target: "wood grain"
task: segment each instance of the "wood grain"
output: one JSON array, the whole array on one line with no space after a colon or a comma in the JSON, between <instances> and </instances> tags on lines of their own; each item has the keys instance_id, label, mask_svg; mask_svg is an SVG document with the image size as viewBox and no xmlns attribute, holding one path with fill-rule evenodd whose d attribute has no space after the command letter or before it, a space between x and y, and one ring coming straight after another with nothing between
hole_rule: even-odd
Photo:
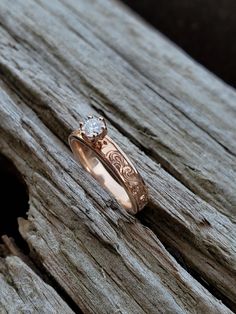
<instances>
[{"instance_id":1,"label":"wood grain","mask_svg":"<svg viewBox=\"0 0 236 314\"><path fill-rule=\"evenodd\" d=\"M9 313L49 313L61 313L70 314L74 313L60 297L53 288L46 284L19 258L16 256L8 256L6 259L0 258L0 311L2 314Z\"/></svg>"},{"instance_id":2,"label":"wood grain","mask_svg":"<svg viewBox=\"0 0 236 314\"><path fill-rule=\"evenodd\" d=\"M91 313L112 313L116 311L131 313L158 313L164 309L165 313L228 313L228 309L196 281L170 256L156 235L167 245L179 250L189 266L231 302L231 309L236 303L235 187L235 115L235 92L190 59L155 31L146 25L117 2L101 0L91 1L0 1L0 72L1 76L0 145L1 152L11 159L24 176L29 188L30 198L29 220L20 222L21 233L45 268L79 306L83 311ZM140 216L141 221L147 223L156 234L126 214L112 198L104 191L73 161L67 145L67 137L71 130L77 127L80 118L92 112L98 112L107 117L110 135L133 159L149 187L151 196L150 204Z\"/></svg>"}]
</instances>

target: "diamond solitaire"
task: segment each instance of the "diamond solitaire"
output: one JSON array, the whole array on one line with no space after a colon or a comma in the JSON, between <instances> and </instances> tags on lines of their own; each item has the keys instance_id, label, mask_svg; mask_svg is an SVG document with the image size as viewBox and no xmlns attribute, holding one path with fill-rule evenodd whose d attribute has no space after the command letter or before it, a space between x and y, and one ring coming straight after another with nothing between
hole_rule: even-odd
<instances>
[{"instance_id":1,"label":"diamond solitaire","mask_svg":"<svg viewBox=\"0 0 236 314\"><path fill-rule=\"evenodd\" d=\"M89 140L95 142L104 138L107 133L107 129L105 121L103 117L88 116L87 121L86 119L84 123L82 122L80 122L81 134Z\"/></svg>"},{"instance_id":2,"label":"diamond solitaire","mask_svg":"<svg viewBox=\"0 0 236 314\"><path fill-rule=\"evenodd\" d=\"M143 208L148 203L148 190L142 178L130 160L117 144L107 135L107 129L105 120L102 117L88 116L84 122L80 122L80 128L71 133L69 137L69 143L76 160L81 163L84 168L106 189L110 192L123 207L131 214L135 214Z\"/></svg>"}]
</instances>

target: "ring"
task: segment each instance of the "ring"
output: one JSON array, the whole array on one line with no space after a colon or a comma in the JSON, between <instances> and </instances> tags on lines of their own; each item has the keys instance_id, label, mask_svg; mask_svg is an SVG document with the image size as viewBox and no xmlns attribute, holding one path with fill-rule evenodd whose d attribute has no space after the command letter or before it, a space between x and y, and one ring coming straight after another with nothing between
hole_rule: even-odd
<instances>
[{"instance_id":1,"label":"ring","mask_svg":"<svg viewBox=\"0 0 236 314\"><path fill-rule=\"evenodd\" d=\"M114 142L107 134L107 128L105 120L103 117L88 116L84 122L80 122L80 128L69 135L69 144L76 160L81 163L84 168L106 189L110 192L123 207L131 214L135 214L142 209L148 203L148 190L141 176L124 152Z\"/></svg>"}]
</instances>

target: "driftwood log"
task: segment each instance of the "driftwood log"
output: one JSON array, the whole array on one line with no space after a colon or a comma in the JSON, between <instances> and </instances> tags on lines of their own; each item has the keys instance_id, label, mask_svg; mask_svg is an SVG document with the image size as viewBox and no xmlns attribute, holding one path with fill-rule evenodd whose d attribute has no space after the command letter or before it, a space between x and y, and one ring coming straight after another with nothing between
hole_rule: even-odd
<instances>
[{"instance_id":1,"label":"driftwood log","mask_svg":"<svg viewBox=\"0 0 236 314\"><path fill-rule=\"evenodd\" d=\"M4 236L0 251L0 313L69 313L74 312L97 313L232 313L236 308L236 117L236 92L193 61L160 34L152 29L120 3L109 0L1 0L0 8L0 152L14 163L26 182L30 199L27 219L19 219L19 231L31 250L28 258ZM150 203L136 219L128 215L106 191L74 161L67 143L68 134L78 126L78 121L89 113L99 113L107 118L110 134L135 162L150 189ZM1 221L5 215L1 210Z\"/></svg>"},{"instance_id":2,"label":"driftwood log","mask_svg":"<svg viewBox=\"0 0 236 314\"><path fill-rule=\"evenodd\" d=\"M0 259L0 274L1 272L0 281L0 302L1 306L0 311L2 313L74 313L66 303L61 298L54 289L39 277L24 261L24 256L17 251L9 240L8 238L7 243L11 245L4 250L11 248L6 254L12 253L13 256L9 256L4 259Z\"/></svg>"}]
</instances>

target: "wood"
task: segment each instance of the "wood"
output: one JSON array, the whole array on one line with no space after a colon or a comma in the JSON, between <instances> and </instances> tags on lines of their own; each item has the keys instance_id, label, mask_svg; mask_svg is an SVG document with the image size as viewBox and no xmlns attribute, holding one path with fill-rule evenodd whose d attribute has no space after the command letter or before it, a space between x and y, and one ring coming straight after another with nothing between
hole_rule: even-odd
<instances>
[{"instance_id":1,"label":"wood","mask_svg":"<svg viewBox=\"0 0 236 314\"><path fill-rule=\"evenodd\" d=\"M47 284L38 276L17 256L9 256L5 258L0 258L0 305L1 305L0 309L1 313L52 313L66 313L70 314L74 313L60 297L54 289Z\"/></svg>"},{"instance_id":2,"label":"wood","mask_svg":"<svg viewBox=\"0 0 236 314\"><path fill-rule=\"evenodd\" d=\"M0 72L1 78L0 135L0 151L12 160L24 177L29 189L30 205L28 220L19 220L20 232L31 248L35 260L56 281L79 308L86 313L159 313L228 313L232 312L196 280L168 253L163 244L179 251L188 266L215 289L233 311L236 305L236 287L235 171L236 150L234 145L236 137L235 112L236 92L227 86L191 60L159 34L151 29L120 4L109 0L83 1L34 1L24 0L10 1L2 0L0 4ZM111 136L134 161L149 186L151 197L150 204L139 217L141 222L127 215L119 206L73 159L67 144L67 135L77 126L81 117L95 111L101 113L108 119Z\"/></svg>"}]
</instances>

